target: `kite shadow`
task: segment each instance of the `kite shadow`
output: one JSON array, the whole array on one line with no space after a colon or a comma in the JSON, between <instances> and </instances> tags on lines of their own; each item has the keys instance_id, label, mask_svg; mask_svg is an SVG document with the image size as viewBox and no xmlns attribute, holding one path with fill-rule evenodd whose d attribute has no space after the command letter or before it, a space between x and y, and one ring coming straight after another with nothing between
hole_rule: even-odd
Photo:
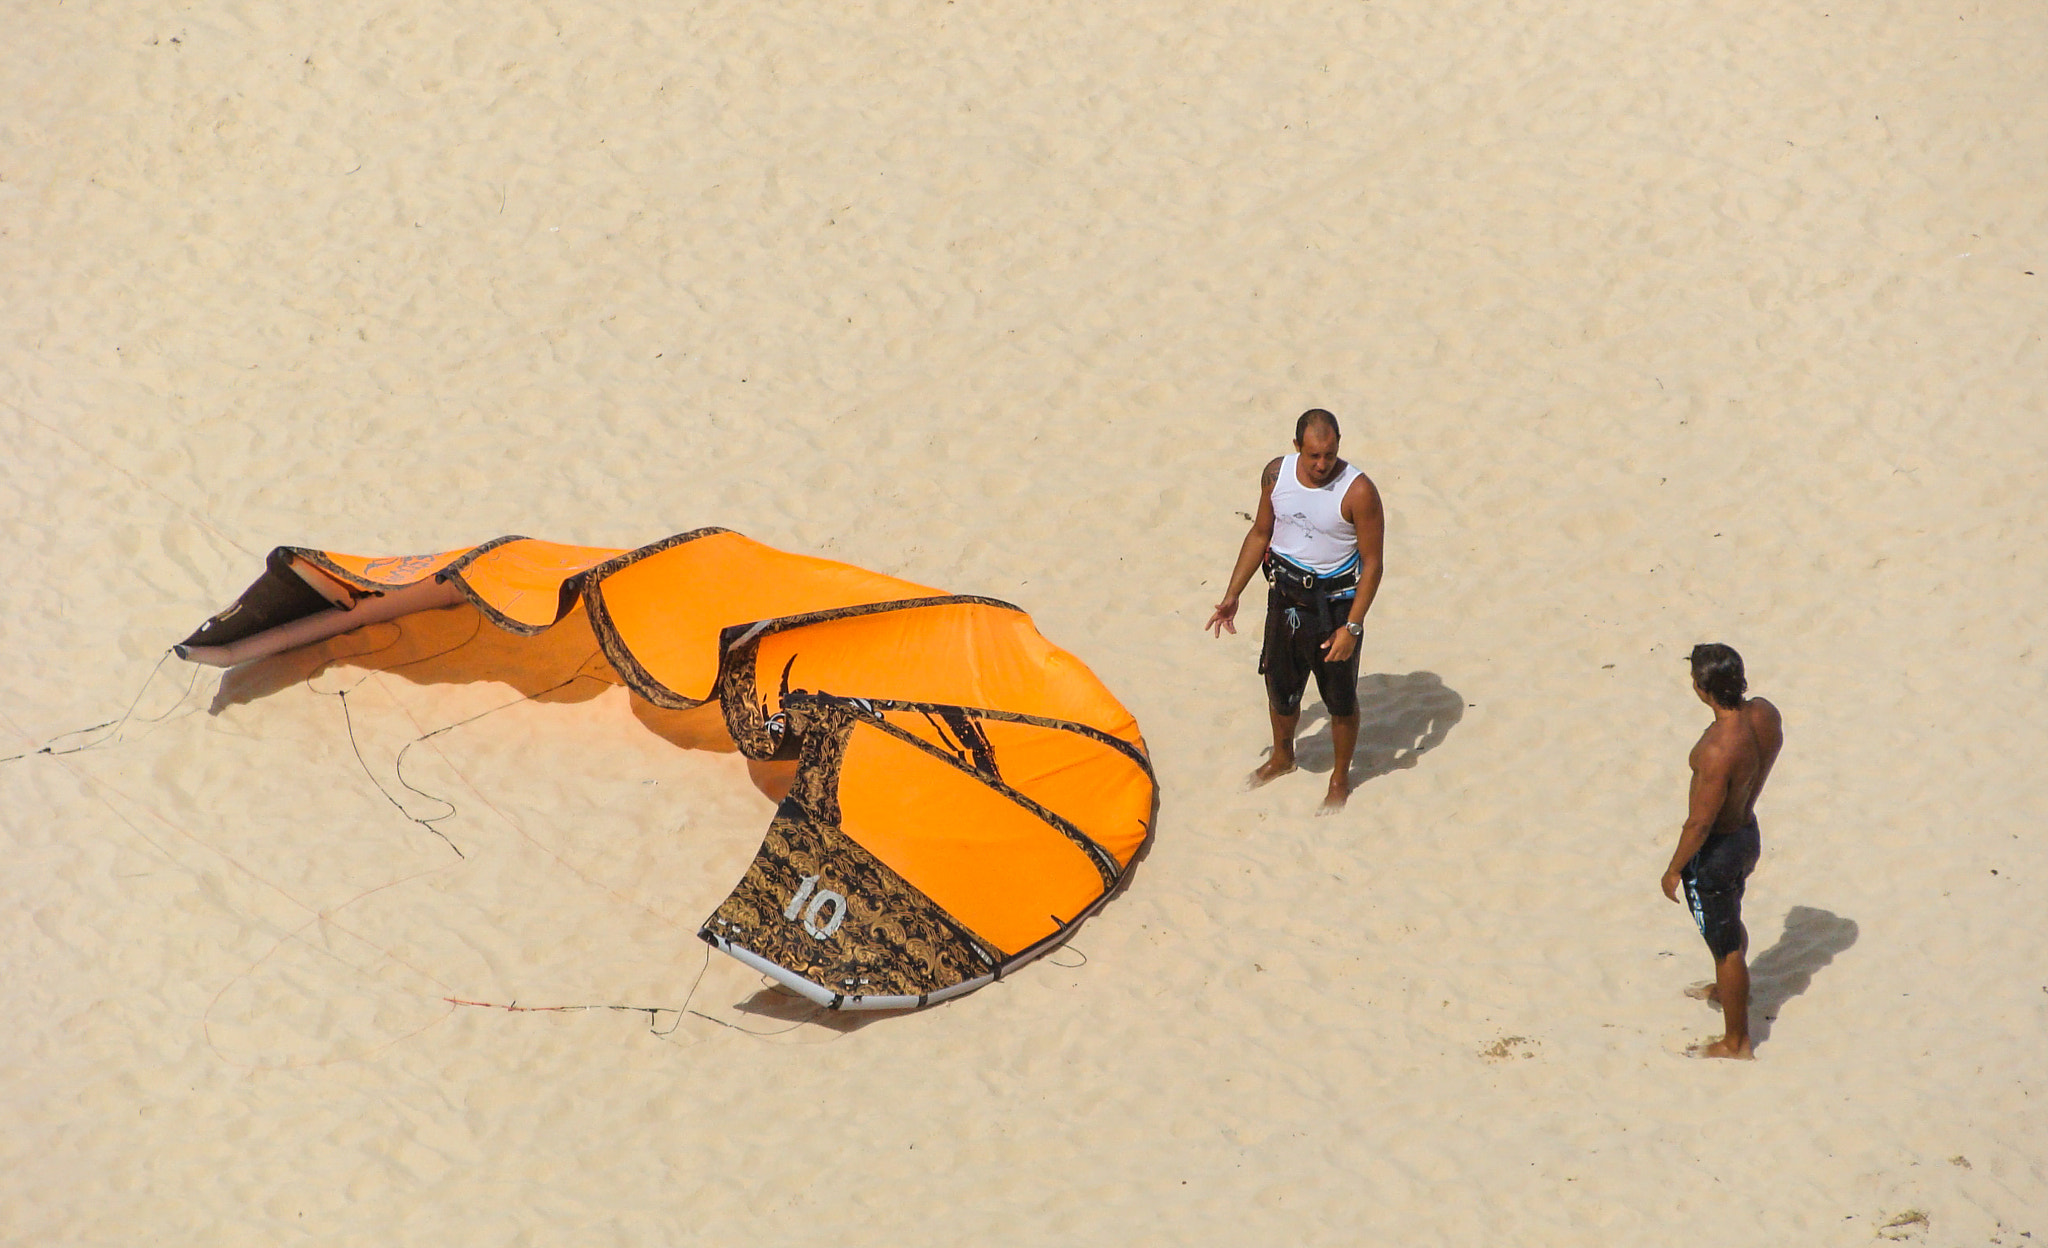
<instances>
[{"instance_id":1,"label":"kite shadow","mask_svg":"<svg viewBox=\"0 0 2048 1248\"><path fill-rule=\"evenodd\" d=\"M786 988L776 985L764 987L732 1007L737 1013L762 1020L789 1024L791 1029L804 1025L819 1027L842 1035L850 1034L887 1019L902 1017L914 1010L830 1010Z\"/></svg>"},{"instance_id":2,"label":"kite shadow","mask_svg":"<svg viewBox=\"0 0 2048 1248\"><path fill-rule=\"evenodd\" d=\"M1751 990L1751 1035L1754 1044L1765 1043L1783 1006L1809 988L1813 975L1857 942L1859 931L1857 922L1811 906L1793 906L1786 915L1783 932L1773 946L1750 960Z\"/></svg>"},{"instance_id":3,"label":"kite shadow","mask_svg":"<svg viewBox=\"0 0 2048 1248\"><path fill-rule=\"evenodd\" d=\"M228 707L258 700L320 675L328 667L343 665L396 676L421 685L492 681L510 685L525 697L551 701L586 701L619 680L603 657L580 606L560 623L533 637L523 637L488 624L477 607L465 604L418 612L227 670L210 708L215 715Z\"/></svg>"},{"instance_id":4,"label":"kite shadow","mask_svg":"<svg viewBox=\"0 0 2048 1248\"><path fill-rule=\"evenodd\" d=\"M1362 676L1358 681L1359 733L1351 770L1351 780L1354 786L1418 764L1422 754L1440 745L1462 717L1466 700L1433 672L1414 672L1404 675L1377 673ZM1312 721L1320 715L1320 725L1296 741L1296 764L1305 771L1328 774L1335 766L1332 726L1325 706L1318 702L1304 716Z\"/></svg>"},{"instance_id":5,"label":"kite shadow","mask_svg":"<svg viewBox=\"0 0 2048 1248\"><path fill-rule=\"evenodd\" d=\"M466 604L420 612L227 670L208 710L216 716L229 707L252 702L322 676L330 668L345 666L398 677L417 685L496 683L509 685L526 699L546 703L585 703L624 683L603 655L580 604L563 620L535 636L521 636L489 624L476 607ZM679 748L726 753L736 752L716 702L684 710L661 709L635 694L629 699L634 717L644 728Z\"/></svg>"}]
</instances>

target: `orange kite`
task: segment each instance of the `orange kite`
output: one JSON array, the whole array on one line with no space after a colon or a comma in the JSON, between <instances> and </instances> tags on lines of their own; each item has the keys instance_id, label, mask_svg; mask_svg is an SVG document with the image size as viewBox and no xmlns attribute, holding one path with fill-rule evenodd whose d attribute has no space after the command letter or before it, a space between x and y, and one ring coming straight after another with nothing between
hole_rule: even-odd
<instances>
[{"instance_id":1,"label":"orange kite","mask_svg":"<svg viewBox=\"0 0 2048 1248\"><path fill-rule=\"evenodd\" d=\"M718 700L733 740L749 758L796 760L796 776L744 878L699 930L701 939L829 1008L887 1009L917 1007L981 987L1056 945L1112 893L1151 833L1157 784L1136 722L1083 663L1044 640L1022 609L989 598L955 595L835 562L778 551L722 528L701 528L629 552L510 537L435 555L369 558L284 546L272 553L264 577L175 649L188 660L226 667L416 611L469 601L497 626L524 636L546 631L582 603L605 656L633 691L657 706L680 709Z\"/></svg>"}]
</instances>

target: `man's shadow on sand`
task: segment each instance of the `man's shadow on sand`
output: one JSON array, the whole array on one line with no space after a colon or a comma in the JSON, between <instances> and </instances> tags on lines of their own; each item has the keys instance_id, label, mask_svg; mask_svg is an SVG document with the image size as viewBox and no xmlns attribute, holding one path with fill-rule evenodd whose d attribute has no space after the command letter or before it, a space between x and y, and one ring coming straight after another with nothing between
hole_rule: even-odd
<instances>
[{"instance_id":1,"label":"man's shadow on sand","mask_svg":"<svg viewBox=\"0 0 2048 1248\"><path fill-rule=\"evenodd\" d=\"M1854 944L1860 934L1857 922L1817 908L1796 905L1787 913L1783 931L1775 943L1750 961L1751 989L1750 1027L1753 1044L1760 1045L1767 1040L1784 1005L1807 990L1814 974Z\"/></svg>"},{"instance_id":2,"label":"man's shadow on sand","mask_svg":"<svg viewBox=\"0 0 2048 1248\"><path fill-rule=\"evenodd\" d=\"M1421 755L1441 744L1467 707L1464 698L1432 672L1414 672L1404 675L1377 673L1360 676L1357 687L1360 716L1359 734L1349 779L1354 786L1418 764ZM1296 766L1308 772L1329 773L1335 765L1330 721L1326 707L1319 702L1304 710L1303 721L1315 726L1296 741Z\"/></svg>"}]
</instances>

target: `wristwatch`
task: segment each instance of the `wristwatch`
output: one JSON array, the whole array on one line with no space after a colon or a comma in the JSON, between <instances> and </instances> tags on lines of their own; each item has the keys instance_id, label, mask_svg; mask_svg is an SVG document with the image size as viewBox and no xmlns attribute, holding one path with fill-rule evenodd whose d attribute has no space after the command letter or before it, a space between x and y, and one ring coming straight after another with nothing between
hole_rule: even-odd
<instances>
[{"instance_id":1,"label":"wristwatch","mask_svg":"<svg viewBox=\"0 0 2048 1248\"><path fill-rule=\"evenodd\" d=\"M1351 634L1355 638L1362 638L1362 622L1352 621L1347 621L1344 626Z\"/></svg>"}]
</instances>

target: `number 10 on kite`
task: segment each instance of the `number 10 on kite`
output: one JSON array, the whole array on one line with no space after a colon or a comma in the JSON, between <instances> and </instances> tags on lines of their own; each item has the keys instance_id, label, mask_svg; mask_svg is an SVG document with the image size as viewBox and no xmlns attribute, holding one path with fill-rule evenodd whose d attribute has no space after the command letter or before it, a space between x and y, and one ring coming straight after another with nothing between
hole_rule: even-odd
<instances>
[{"instance_id":1,"label":"number 10 on kite","mask_svg":"<svg viewBox=\"0 0 2048 1248\"><path fill-rule=\"evenodd\" d=\"M813 891L820 878L817 874L803 877L795 894L784 911L785 918L796 922L801 911L803 927L807 934L818 940L828 939L836 932L844 918L846 903L844 896L829 889ZM818 916L828 904L831 908L830 917L821 923ZM804 903L809 898L808 908Z\"/></svg>"}]
</instances>

